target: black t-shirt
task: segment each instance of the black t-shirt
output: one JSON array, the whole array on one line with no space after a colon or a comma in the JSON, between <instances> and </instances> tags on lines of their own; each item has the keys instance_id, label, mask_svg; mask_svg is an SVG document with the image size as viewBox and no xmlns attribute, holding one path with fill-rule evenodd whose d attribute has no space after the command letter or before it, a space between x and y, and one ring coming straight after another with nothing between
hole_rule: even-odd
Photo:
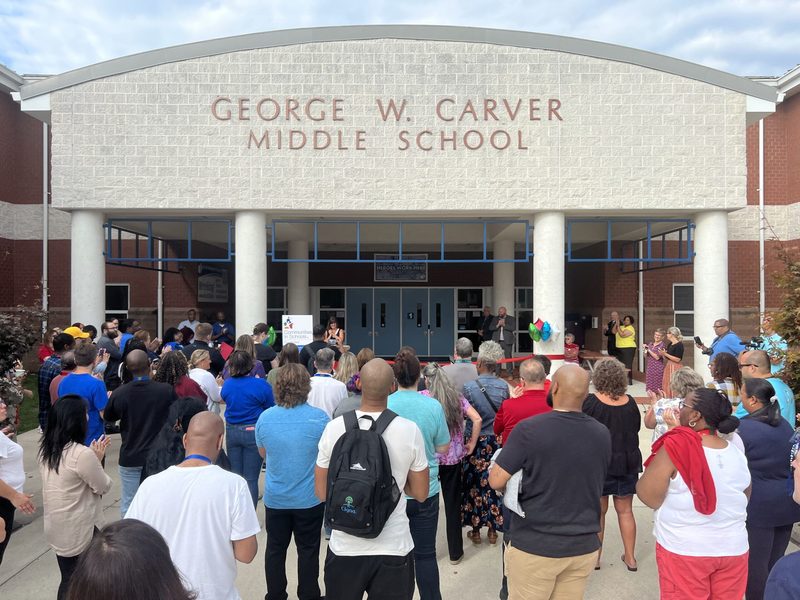
<instances>
[{"instance_id":1,"label":"black t-shirt","mask_svg":"<svg viewBox=\"0 0 800 600\"><path fill-rule=\"evenodd\" d=\"M310 374L314 375L313 361L318 351L323 348L331 348L334 352L334 361L340 359L341 353L338 348L329 346L326 342L320 340L316 340L304 346L300 354L300 363L306 366Z\"/></svg>"},{"instance_id":2,"label":"black t-shirt","mask_svg":"<svg viewBox=\"0 0 800 600\"><path fill-rule=\"evenodd\" d=\"M265 373L267 373L272 369L271 363L277 356L277 354L271 346L261 343L255 344L256 356L257 360L261 361L263 365Z\"/></svg>"},{"instance_id":3,"label":"black t-shirt","mask_svg":"<svg viewBox=\"0 0 800 600\"><path fill-rule=\"evenodd\" d=\"M598 535L600 524L600 500L611 454L611 438L607 428L591 417L580 412L555 411L523 420L513 429L496 463L510 474L523 469L522 483L519 498L526 518L511 513L510 535L513 546L525 552L544 557L559 558L583 555L597 550L600 546Z\"/></svg>"},{"instance_id":4,"label":"black t-shirt","mask_svg":"<svg viewBox=\"0 0 800 600\"><path fill-rule=\"evenodd\" d=\"M208 343L204 341L196 341L191 344L182 348L182 351L187 358L187 361L191 359L192 353L196 350L200 349L208 351L210 355L211 363L210 372L216 377L224 371L225 364L225 360L218 349L210 347Z\"/></svg>"},{"instance_id":5,"label":"black t-shirt","mask_svg":"<svg viewBox=\"0 0 800 600\"><path fill-rule=\"evenodd\" d=\"M684 347L682 342L676 342L675 344L671 344L667 346L666 351L669 355L674 356L672 357L682 358L684 353Z\"/></svg>"},{"instance_id":6,"label":"black t-shirt","mask_svg":"<svg viewBox=\"0 0 800 600\"><path fill-rule=\"evenodd\" d=\"M108 422L120 421L120 429L122 440L119 457L119 465L127 467L136 467L143 466L151 446L160 430L166 422L170 406L176 398L173 386L167 384L146 379L133 381L123 385L113 392L104 411L104 419Z\"/></svg>"}]
</instances>

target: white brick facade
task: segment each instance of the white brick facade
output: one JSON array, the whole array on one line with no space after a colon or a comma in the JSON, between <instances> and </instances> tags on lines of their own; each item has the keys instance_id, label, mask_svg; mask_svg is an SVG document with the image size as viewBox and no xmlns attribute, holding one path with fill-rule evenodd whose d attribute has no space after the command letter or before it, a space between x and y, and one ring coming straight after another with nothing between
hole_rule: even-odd
<instances>
[{"instance_id":1,"label":"white brick facade","mask_svg":"<svg viewBox=\"0 0 800 600\"><path fill-rule=\"evenodd\" d=\"M351 211L363 214L374 211L501 211L529 213L539 210L689 211L738 208L745 206L745 96L737 92L638 66L559 52L475 43L387 40L312 43L231 53L146 68L52 92L52 186L54 207L130 211L134 209L207 211L258 208L274 213L282 211ZM542 98L542 121L518 120L442 122L434 111L437 100L451 96L458 108L471 98L478 108L484 98L510 101ZM487 137L496 129L508 130L514 143L509 149L398 150L399 130L464 133L473 128ZM277 99L342 98L342 122L332 122L328 103L326 120L264 123L255 115L255 101L266 96ZM341 131L351 150L269 150L247 147L249 133L279 129L300 129L310 136L314 130ZM250 121L218 121L211 115L211 103L219 96L253 98ZM375 101L407 100L407 120L382 122ZM563 120L546 120L548 98L559 98ZM357 129L365 131L366 150L352 149ZM518 129L528 150L514 149Z\"/></svg>"}]
</instances>

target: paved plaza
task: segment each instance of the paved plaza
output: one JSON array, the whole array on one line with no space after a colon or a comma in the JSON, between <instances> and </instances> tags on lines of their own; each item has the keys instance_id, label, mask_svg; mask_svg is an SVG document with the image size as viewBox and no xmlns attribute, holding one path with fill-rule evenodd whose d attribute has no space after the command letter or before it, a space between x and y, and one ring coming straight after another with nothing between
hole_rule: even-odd
<instances>
[{"instance_id":1,"label":"paved plaza","mask_svg":"<svg viewBox=\"0 0 800 600\"><path fill-rule=\"evenodd\" d=\"M33 517L17 514L18 521L25 524L14 533L0 571L0 598L12 600L38 600L55 597L59 581L59 574L55 557L44 539L41 503L41 487L36 461L38 434L33 430L21 435L19 439L25 450L25 466L28 477L26 492L33 493L38 512ZM635 498L634 507L638 529L637 543L638 573L628 573L621 561L622 547L613 508L609 509L605 544L601 570L593 572L590 577L586 598L590 600L619 599L645 600L659 598L652 531L652 511ZM497 599L501 573L500 547L489 545L484 538L483 545L475 546L465 539L465 559L455 567L449 564L444 528L444 514L441 510L437 546L443 599L457 599L469 592L472 598ZM239 565L237 587L244 600L263 598L266 590L263 565L266 536L263 530L258 536L259 553L251 565ZM117 461L120 443L119 435L114 435L106 460L106 470L114 480L112 491L103 499L106 522L118 519L120 491ZM292 547L287 564L290 598L296 582L296 554ZM640 432L640 447L645 458L649 452L651 431L643 428ZM644 396L644 385L638 382L631 391L637 396ZM263 526L263 505L259 502L258 513ZM798 547L792 542L787 552L797 551ZM324 561L324 541L320 564Z\"/></svg>"}]
</instances>

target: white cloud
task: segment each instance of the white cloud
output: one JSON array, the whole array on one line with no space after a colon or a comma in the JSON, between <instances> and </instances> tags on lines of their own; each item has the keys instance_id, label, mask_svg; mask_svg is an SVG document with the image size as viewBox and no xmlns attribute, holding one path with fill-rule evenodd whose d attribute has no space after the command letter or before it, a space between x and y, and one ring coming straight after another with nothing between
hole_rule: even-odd
<instances>
[{"instance_id":1,"label":"white cloud","mask_svg":"<svg viewBox=\"0 0 800 600\"><path fill-rule=\"evenodd\" d=\"M272 1L238 0L109 2L88 0L77 3L66 0L0 0L0 62L21 73L56 73L124 55L172 45L245 33L300 27L373 23L423 23L518 29L593 39L657 52L743 75L780 74L800 61L800 3L792 0L705 0L690 4L682 0L607 0L604 4L588 0L564 0L560 2L512 0L491 3L465 0L352 1L296 0L290 3Z\"/></svg>"}]
</instances>

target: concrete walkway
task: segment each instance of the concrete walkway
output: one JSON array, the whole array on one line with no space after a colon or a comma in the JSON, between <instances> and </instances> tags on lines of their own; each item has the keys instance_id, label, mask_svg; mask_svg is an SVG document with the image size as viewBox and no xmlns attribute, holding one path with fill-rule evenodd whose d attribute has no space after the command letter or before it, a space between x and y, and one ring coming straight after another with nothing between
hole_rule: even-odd
<instances>
[{"instance_id":1,"label":"concrete walkway","mask_svg":"<svg viewBox=\"0 0 800 600\"><path fill-rule=\"evenodd\" d=\"M33 493L38 512L30 517L17 513L16 522L22 525L13 534L0 571L0 598L11 600L40 600L55 597L60 577L55 557L44 539L42 513L41 484L36 463L38 436L36 432L28 432L19 437L25 451L25 466L28 477L26 492ZM645 600L659 598L652 532L652 511L635 499L634 508L638 529L636 554L639 562L639 572L629 573L619 558L623 551L613 507L609 510L601 571L594 571L590 577L586 599L615 600L628 599ZM444 516L441 512L437 545L443 599L459 599L466 593L474 599L497 599L501 576L500 547L484 543L477 547L465 539L465 559L456 567L449 564L444 529ZM266 591L263 568L265 535L263 531L258 536L259 552L252 564L238 566L237 588L244 600L262 599ZM114 480L114 487L103 499L105 518L109 522L119 518L119 481L117 462L120 439L115 435L107 455L106 470ZM296 553L292 547L287 564L290 598L295 597L296 573ZM640 433L640 444L644 457L649 454L651 431L644 429ZM635 385L631 392L637 396L644 396ZM263 525L263 506L259 505L258 514ZM324 540L320 563L322 567L325 552ZM791 543L788 552L796 551L798 547Z\"/></svg>"}]
</instances>

